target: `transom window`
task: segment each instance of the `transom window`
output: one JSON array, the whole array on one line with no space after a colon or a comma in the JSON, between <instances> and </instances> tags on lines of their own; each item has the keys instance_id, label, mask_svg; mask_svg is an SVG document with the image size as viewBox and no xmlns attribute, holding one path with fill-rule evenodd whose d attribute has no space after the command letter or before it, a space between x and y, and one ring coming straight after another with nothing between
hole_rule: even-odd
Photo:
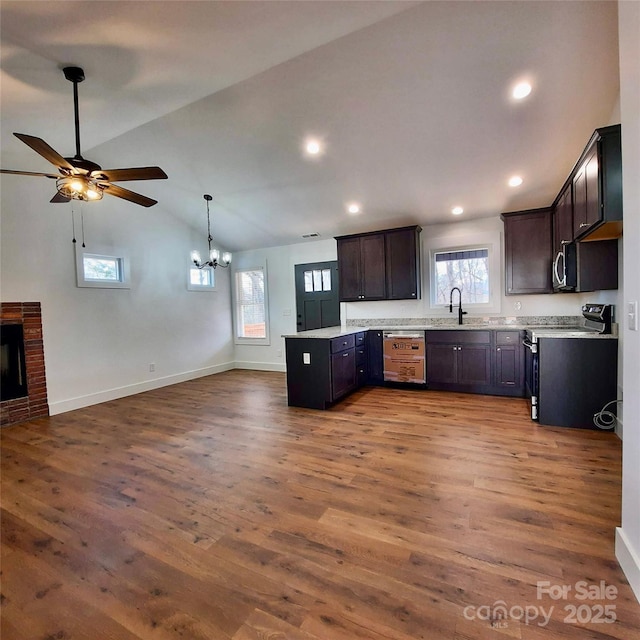
<instances>
[{"instance_id":1,"label":"transom window","mask_svg":"<svg viewBox=\"0 0 640 640\"><path fill-rule=\"evenodd\" d=\"M83 258L84 280L121 282L122 276L122 259L109 256L103 256L84 253Z\"/></svg>"},{"instance_id":2,"label":"transom window","mask_svg":"<svg viewBox=\"0 0 640 640\"><path fill-rule=\"evenodd\" d=\"M128 255L124 251L100 248L99 252L92 252L76 247L76 278L78 287L115 288L130 288L129 262Z\"/></svg>"},{"instance_id":3,"label":"transom window","mask_svg":"<svg viewBox=\"0 0 640 640\"><path fill-rule=\"evenodd\" d=\"M192 265L189 268L188 290L195 291L210 291L215 289L215 273L212 267L204 267L201 269Z\"/></svg>"}]
</instances>

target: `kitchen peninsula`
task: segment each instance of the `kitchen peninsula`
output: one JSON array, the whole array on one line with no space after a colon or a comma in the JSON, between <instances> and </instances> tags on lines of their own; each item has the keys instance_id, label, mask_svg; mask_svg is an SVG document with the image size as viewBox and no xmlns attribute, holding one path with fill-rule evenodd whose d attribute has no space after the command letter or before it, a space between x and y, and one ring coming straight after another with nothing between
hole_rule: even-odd
<instances>
[{"instance_id":1,"label":"kitchen peninsula","mask_svg":"<svg viewBox=\"0 0 640 640\"><path fill-rule=\"evenodd\" d=\"M450 323L413 325L398 324L379 326L340 326L307 331L285 335L287 374L288 405L325 409L363 385L384 385L383 332L387 330L410 330L423 336L426 340L427 386L432 389L470 392L497 395L524 396L523 362L524 358L522 343L524 325L488 323L455 325Z\"/></svg>"}]
</instances>

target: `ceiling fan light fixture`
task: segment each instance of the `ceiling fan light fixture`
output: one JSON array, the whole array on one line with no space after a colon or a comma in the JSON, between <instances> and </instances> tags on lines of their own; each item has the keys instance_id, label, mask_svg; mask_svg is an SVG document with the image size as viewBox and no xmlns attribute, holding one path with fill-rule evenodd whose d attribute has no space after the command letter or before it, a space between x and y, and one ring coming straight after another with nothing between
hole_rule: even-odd
<instances>
[{"instance_id":1,"label":"ceiling fan light fixture","mask_svg":"<svg viewBox=\"0 0 640 640\"><path fill-rule=\"evenodd\" d=\"M92 180L85 177L77 176L67 176L59 178L56 182L56 187L59 194L65 198L72 200L91 201L102 200L104 188Z\"/></svg>"}]
</instances>

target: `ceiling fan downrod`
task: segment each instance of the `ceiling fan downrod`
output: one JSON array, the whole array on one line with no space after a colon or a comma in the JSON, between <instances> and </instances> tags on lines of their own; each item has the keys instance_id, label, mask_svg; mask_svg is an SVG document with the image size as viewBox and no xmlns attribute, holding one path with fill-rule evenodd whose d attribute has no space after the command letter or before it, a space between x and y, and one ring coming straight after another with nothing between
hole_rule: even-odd
<instances>
[{"instance_id":1,"label":"ceiling fan downrod","mask_svg":"<svg viewBox=\"0 0 640 640\"><path fill-rule=\"evenodd\" d=\"M66 79L73 83L75 130L76 158L82 159L80 141L79 111L78 88L78 84L85 79L83 68L72 66L62 68Z\"/></svg>"}]
</instances>

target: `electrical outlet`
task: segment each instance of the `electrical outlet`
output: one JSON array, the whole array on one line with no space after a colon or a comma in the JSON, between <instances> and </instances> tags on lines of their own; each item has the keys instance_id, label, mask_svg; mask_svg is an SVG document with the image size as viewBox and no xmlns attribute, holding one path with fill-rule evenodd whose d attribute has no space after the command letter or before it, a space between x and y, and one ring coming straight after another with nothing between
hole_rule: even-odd
<instances>
[{"instance_id":1,"label":"electrical outlet","mask_svg":"<svg viewBox=\"0 0 640 640\"><path fill-rule=\"evenodd\" d=\"M149 372L155 372L155 363L150 363L149 366Z\"/></svg>"},{"instance_id":2,"label":"electrical outlet","mask_svg":"<svg viewBox=\"0 0 640 640\"><path fill-rule=\"evenodd\" d=\"M279 349L277 351L277 357L280 358L282 357L282 351L283 350Z\"/></svg>"}]
</instances>

